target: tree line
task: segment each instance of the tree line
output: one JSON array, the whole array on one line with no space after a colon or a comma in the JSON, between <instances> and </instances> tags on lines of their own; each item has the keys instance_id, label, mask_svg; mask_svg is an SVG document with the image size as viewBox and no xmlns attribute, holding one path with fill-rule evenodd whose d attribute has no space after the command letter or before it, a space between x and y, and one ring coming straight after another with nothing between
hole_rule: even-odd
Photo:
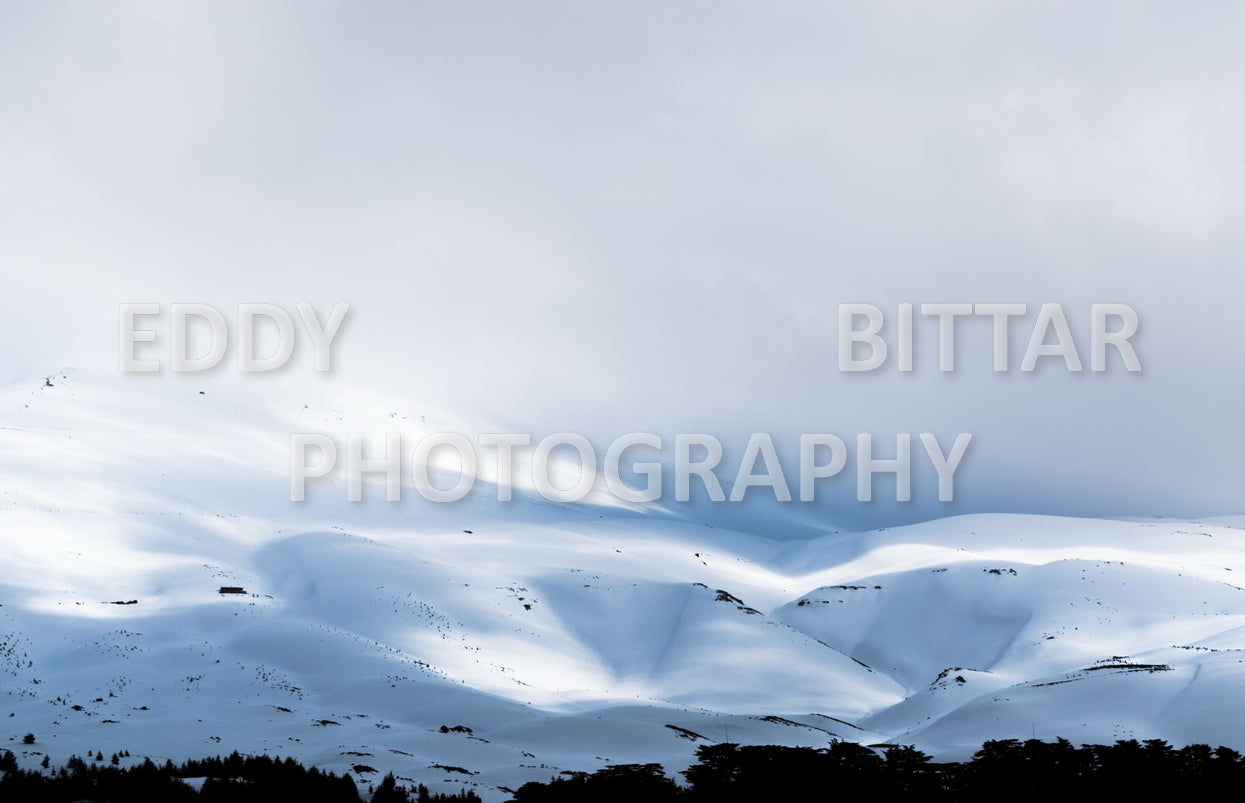
<instances>
[{"instance_id":1,"label":"tree line","mask_svg":"<svg viewBox=\"0 0 1245 803\"><path fill-rule=\"evenodd\" d=\"M635 803L708 803L766 803L770 801L843 799L855 791L885 801L956 801L962 803L995 803L1000 799L1080 801L1122 799L1190 799L1200 795L1232 795L1238 799L1245 790L1245 763L1234 749L1197 744L1176 749L1163 740L1122 740L1110 745L1074 745L1063 738L1052 741L987 740L968 762L934 763L930 756L910 746L883 745L872 748L841 741L824 748L714 744L699 747L696 763L683 772L685 784L676 783L659 764L610 765L593 773L568 773L544 783L530 782L517 789L510 803Z\"/></svg>"},{"instance_id":2,"label":"tree line","mask_svg":"<svg viewBox=\"0 0 1245 803\"><path fill-rule=\"evenodd\" d=\"M1235 749L1198 744L1175 748L1163 740L1121 740L1109 745L1075 745L1063 738L1052 741L987 740L966 762L937 762L911 746L836 742L824 748L706 744L696 750L697 762L682 772L683 783L676 782L659 763L611 765L592 773L568 772L547 782L529 782L513 793L512 803L758 803L790 799L832 799L857 791L888 801L947 801L993 803L1002 798L1029 800L1056 796L1065 801L1124 799L1189 799L1199 795L1240 796L1245 792L1245 759ZM255 803L280 800L320 803L481 803L470 789L453 795L432 793L420 783L412 789L399 785L390 773L370 796L362 795L351 776L307 768L290 758L233 755L158 765L149 759L130 767L72 757L64 766L42 770L21 770L12 751L0 752L0 799L6 803L94 801L121 803ZM206 778L198 790L184 781L188 778Z\"/></svg>"},{"instance_id":3,"label":"tree line","mask_svg":"<svg viewBox=\"0 0 1245 803\"><path fill-rule=\"evenodd\" d=\"M161 766L148 759L129 768L71 757L63 767L41 770L21 770L12 751L0 752L0 800L9 803L71 803L75 801L110 801L114 803L267 803L278 800L295 800L304 803L358 803L365 799L349 774L341 775L305 767L291 758L282 759L265 756L242 756L235 752L228 756L193 760L177 765L168 760ZM469 789L454 795L432 793L420 783L413 790L398 784L392 774L385 776L370 798L371 803L480 803L480 798ZM188 778L206 778L199 790L183 781Z\"/></svg>"}]
</instances>

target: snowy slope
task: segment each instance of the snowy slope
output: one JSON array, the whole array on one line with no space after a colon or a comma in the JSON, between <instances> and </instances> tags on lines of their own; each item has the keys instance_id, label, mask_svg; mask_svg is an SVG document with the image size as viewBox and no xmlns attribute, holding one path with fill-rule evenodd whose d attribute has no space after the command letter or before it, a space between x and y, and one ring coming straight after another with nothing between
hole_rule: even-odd
<instances>
[{"instance_id":1,"label":"snowy slope","mask_svg":"<svg viewBox=\"0 0 1245 803\"><path fill-rule=\"evenodd\" d=\"M430 412L372 399L332 401L258 384L244 392L190 382L83 377L67 371L3 389L0 458L0 738L29 762L98 750L177 759L239 749L290 755L369 781L389 770L449 790L469 784L488 799L562 771L636 760L686 766L699 743L725 741L823 745L831 738L912 743L946 757L963 757L985 738L1065 737L1086 742L1135 737L1245 745L1245 590L1245 534L1238 522L1110 521L982 514L869 533L830 533L808 541L778 541L592 498L592 505L553 505L522 491L511 504L490 499L487 486L458 504L434 505L409 492L400 504L385 503L374 486L363 503L347 503L340 480L316 487L302 506L288 502L288 437L291 432L479 431ZM221 595L220 586L243 586L244 595Z\"/></svg>"}]
</instances>

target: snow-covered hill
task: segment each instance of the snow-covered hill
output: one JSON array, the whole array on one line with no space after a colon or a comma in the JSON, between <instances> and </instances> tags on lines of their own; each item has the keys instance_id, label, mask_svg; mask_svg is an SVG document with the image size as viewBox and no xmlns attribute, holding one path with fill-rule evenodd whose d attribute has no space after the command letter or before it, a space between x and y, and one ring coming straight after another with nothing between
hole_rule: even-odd
<instances>
[{"instance_id":1,"label":"snow-covered hill","mask_svg":"<svg viewBox=\"0 0 1245 803\"><path fill-rule=\"evenodd\" d=\"M977 515L867 533L831 532L811 540L778 540L697 523L654 508L549 504L521 491L510 504L480 494L440 506L423 500L346 502L340 481L318 486L303 505L288 502L288 437L294 431L417 433L455 427L442 416L375 400L338 402L184 381L82 378L68 371L4 388L0 410L0 738L28 764L97 750L178 759L234 750L288 755L369 781L388 771L450 791L465 785L496 801L527 780L544 780L560 771L637 761L686 766L697 745L721 741L821 745L834 738L912 743L946 758L962 758L984 739L1064 736L1080 743L1151 737L1245 747L1245 530L1235 522L1073 520L1037 516Z\"/></svg>"}]
</instances>

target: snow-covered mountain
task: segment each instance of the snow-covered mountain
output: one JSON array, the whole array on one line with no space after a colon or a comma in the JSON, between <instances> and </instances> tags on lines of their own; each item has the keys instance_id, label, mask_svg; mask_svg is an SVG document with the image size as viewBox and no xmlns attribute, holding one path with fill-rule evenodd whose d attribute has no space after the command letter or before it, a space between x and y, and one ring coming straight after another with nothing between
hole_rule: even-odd
<instances>
[{"instance_id":1,"label":"snow-covered mountain","mask_svg":"<svg viewBox=\"0 0 1245 803\"><path fill-rule=\"evenodd\" d=\"M1012 515L976 515L866 533L827 532L807 541L713 527L654 507L550 504L522 491L508 504L477 493L460 503L434 505L409 492L402 502L346 502L340 480L317 486L303 505L288 502L288 435L302 431L416 433L455 427L441 415L371 399L328 403L317 397L159 379L81 377L67 371L3 388L0 445L0 740L29 764L97 750L174 760L236 750L293 756L368 782L388 771L450 791L467 785L492 801L526 781L613 763L658 761L673 769L690 764L697 745L722 741L823 746L833 738L910 743L947 758L963 758L984 739L1064 736L1080 743L1149 738L1245 746L1245 521L1088 520Z\"/></svg>"}]
</instances>

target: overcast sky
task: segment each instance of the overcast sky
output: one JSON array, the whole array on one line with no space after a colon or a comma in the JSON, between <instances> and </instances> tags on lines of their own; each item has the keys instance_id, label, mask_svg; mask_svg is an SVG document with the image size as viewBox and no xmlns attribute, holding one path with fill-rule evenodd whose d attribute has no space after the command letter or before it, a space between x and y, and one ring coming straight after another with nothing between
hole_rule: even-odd
<instances>
[{"instance_id":1,"label":"overcast sky","mask_svg":"<svg viewBox=\"0 0 1245 803\"><path fill-rule=\"evenodd\" d=\"M4 381L62 368L115 372L117 304L131 301L237 303L351 303L330 383L381 389L518 432L580 431L603 443L624 431L713 432L737 458L750 432L772 432L789 460L800 432L859 433L974 433L952 505L935 503L932 472L915 483L913 503L856 503L851 485L825 491L826 517L863 527L979 510L1101 515L1201 515L1242 512L1245 259L1245 23L1239 3L469 3L0 3L0 266L4 279ZM1031 314L1014 324L1011 373L992 372L988 320L964 325L955 373L937 371L934 322L918 321L917 371L844 374L836 370L836 307L859 301L892 313L900 302L1027 302ZM1144 371L1070 374L1052 360L1030 375L1015 370L1041 303L1062 302L1088 369L1089 304L1119 301L1137 309L1142 329L1133 339Z\"/></svg>"}]
</instances>

